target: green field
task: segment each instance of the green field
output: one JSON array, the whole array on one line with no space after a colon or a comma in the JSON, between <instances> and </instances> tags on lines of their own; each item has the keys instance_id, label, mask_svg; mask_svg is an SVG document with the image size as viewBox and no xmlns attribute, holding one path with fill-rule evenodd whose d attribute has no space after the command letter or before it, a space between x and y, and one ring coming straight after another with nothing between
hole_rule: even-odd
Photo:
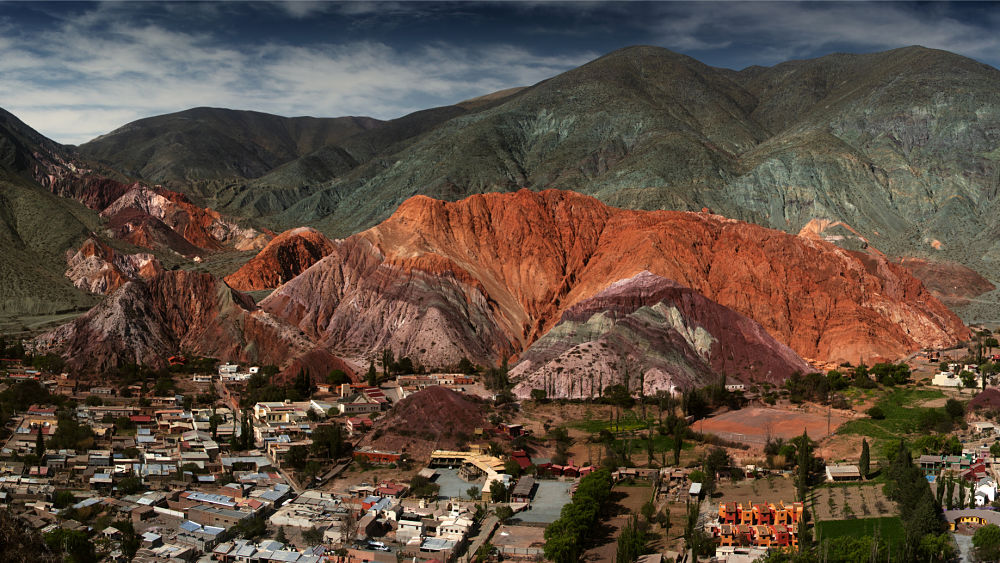
<instances>
[{"instance_id":1,"label":"green field","mask_svg":"<svg viewBox=\"0 0 1000 563\"><path fill-rule=\"evenodd\" d=\"M869 536L874 536L877 530L880 538L888 543L893 547L900 545L904 540L905 536L902 523L900 517L883 517L876 518L822 521L816 524L817 541L844 536L856 537Z\"/></svg>"},{"instance_id":2,"label":"green field","mask_svg":"<svg viewBox=\"0 0 1000 563\"><path fill-rule=\"evenodd\" d=\"M652 424L653 432L654 452L672 452L674 443L672 436L660 434L657 429L659 425L654 409L647 409L647 419L643 421L636 409L624 412L620 420L613 424L607 419L589 418L567 422L566 427L582 430L591 434L597 434L604 430L608 430L617 436L615 442L619 447L626 438L632 440L633 456L645 455L646 449L646 440L649 424ZM688 439L682 445L682 450L691 450L694 446L694 440Z\"/></svg>"},{"instance_id":3,"label":"green field","mask_svg":"<svg viewBox=\"0 0 1000 563\"><path fill-rule=\"evenodd\" d=\"M927 400L945 397L944 393L936 389L914 388L896 388L888 391L878 400L877 404L885 414L885 418L881 420L868 419L852 420L842 425L838 430L838 434L855 434L883 440L898 438L916 432L917 428L917 416L919 412L926 409L914 406Z\"/></svg>"}]
</instances>

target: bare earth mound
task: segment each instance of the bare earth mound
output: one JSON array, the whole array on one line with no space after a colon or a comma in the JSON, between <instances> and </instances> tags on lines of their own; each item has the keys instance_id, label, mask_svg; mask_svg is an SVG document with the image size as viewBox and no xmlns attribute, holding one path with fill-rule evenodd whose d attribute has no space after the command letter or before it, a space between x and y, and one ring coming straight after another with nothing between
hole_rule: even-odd
<instances>
[{"instance_id":1,"label":"bare earth mound","mask_svg":"<svg viewBox=\"0 0 1000 563\"><path fill-rule=\"evenodd\" d=\"M454 449L471 438L477 428L483 428L486 423L483 413L483 405L479 400L440 386L434 386L422 390L402 400L382 419L376 423L373 439L366 438L361 445L369 446L377 449L399 451L407 454L411 459L426 460L434 449Z\"/></svg>"}]
</instances>

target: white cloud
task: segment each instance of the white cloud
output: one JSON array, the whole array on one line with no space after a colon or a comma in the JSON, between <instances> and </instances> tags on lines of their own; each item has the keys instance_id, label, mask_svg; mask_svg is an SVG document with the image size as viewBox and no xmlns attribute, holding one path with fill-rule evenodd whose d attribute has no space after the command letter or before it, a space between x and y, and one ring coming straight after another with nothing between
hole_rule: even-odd
<instances>
[{"instance_id":1,"label":"white cloud","mask_svg":"<svg viewBox=\"0 0 1000 563\"><path fill-rule=\"evenodd\" d=\"M403 52L378 42L330 43L299 46L277 43L245 43L238 48L221 42L211 35L176 31L148 23L141 25L116 20L113 6L76 20L65 20L57 30L20 38L12 27L0 28L0 105L43 133L61 142L79 144L138 118L200 106L251 109L284 115L368 115L386 120L435 104L451 103L504 88L535 83L596 57L596 52L573 57L539 56L516 46L498 45L461 48L446 44L431 44ZM111 14L106 19L94 14Z\"/></svg>"},{"instance_id":2,"label":"white cloud","mask_svg":"<svg viewBox=\"0 0 1000 563\"><path fill-rule=\"evenodd\" d=\"M680 6L663 4L663 16L650 25L663 45L680 50L710 50L727 48L735 44L754 46L746 57L762 64L770 64L797 57L811 56L838 47L878 50L914 45L946 50L994 63L1000 51L1000 41L987 22L966 22L950 16L945 7L921 6L899 3L829 3L757 2L723 3L707 2ZM770 61L760 61L765 56Z\"/></svg>"}]
</instances>

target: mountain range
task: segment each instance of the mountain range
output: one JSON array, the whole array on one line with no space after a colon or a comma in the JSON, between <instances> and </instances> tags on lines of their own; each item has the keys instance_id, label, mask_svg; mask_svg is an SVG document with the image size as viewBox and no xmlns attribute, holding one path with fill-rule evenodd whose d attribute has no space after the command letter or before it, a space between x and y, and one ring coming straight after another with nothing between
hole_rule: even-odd
<instances>
[{"instance_id":1,"label":"mountain range","mask_svg":"<svg viewBox=\"0 0 1000 563\"><path fill-rule=\"evenodd\" d=\"M538 84L384 121L363 117L289 118L229 109L199 108L136 121L78 147L55 144L5 112L0 115L0 233L3 318L86 309L110 294L95 310L36 341L41 348L71 355L93 337L109 347L96 364L145 358L151 351L193 346L197 335L216 334L216 346L198 351L286 365L308 353L315 363L332 354L358 369L383 347L435 367L466 357L489 365L508 355L525 360L511 372L566 397L587 393L580 366L612 366L631 356L657 386L687 386L721 372L746 380L783 378L806 363L895 359L918 348L950 345L968 336L963 324L936 297L959 311L978 306L997 277L997 217L989 211L1000 187L999 71L951 53L915 47L864 55L835 55L737 71L715 68L655 46L625 48ZM216 303L194 328L168 321L167 310L196 310L198 298ZM189 287L183 269L203 277L186 306L176 306L159 288ZM124 339L121 329L138 311L157 320ZM271 293L259 304L236 290Z\"/></svg>"}]
</instances>

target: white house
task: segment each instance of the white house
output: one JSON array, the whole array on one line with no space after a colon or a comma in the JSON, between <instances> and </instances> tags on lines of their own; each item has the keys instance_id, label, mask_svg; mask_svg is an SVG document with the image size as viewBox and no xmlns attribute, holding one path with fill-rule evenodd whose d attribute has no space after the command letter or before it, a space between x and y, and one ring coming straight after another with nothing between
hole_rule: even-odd
<instances>
[{"instance_id":1,"label":"white house","mask_svg":"<svg viewBox=\"0 0 1000 563\"><path fill-rule=\"evenodd\" d=\"M945 387L961 388L963 385L961 378L955 373L950 371L936 373L932 381L932 385L936 386ZM982 387L982 376L976 375L974 378L974 386L978 388Z\"/></svg>"}]
</instances>

